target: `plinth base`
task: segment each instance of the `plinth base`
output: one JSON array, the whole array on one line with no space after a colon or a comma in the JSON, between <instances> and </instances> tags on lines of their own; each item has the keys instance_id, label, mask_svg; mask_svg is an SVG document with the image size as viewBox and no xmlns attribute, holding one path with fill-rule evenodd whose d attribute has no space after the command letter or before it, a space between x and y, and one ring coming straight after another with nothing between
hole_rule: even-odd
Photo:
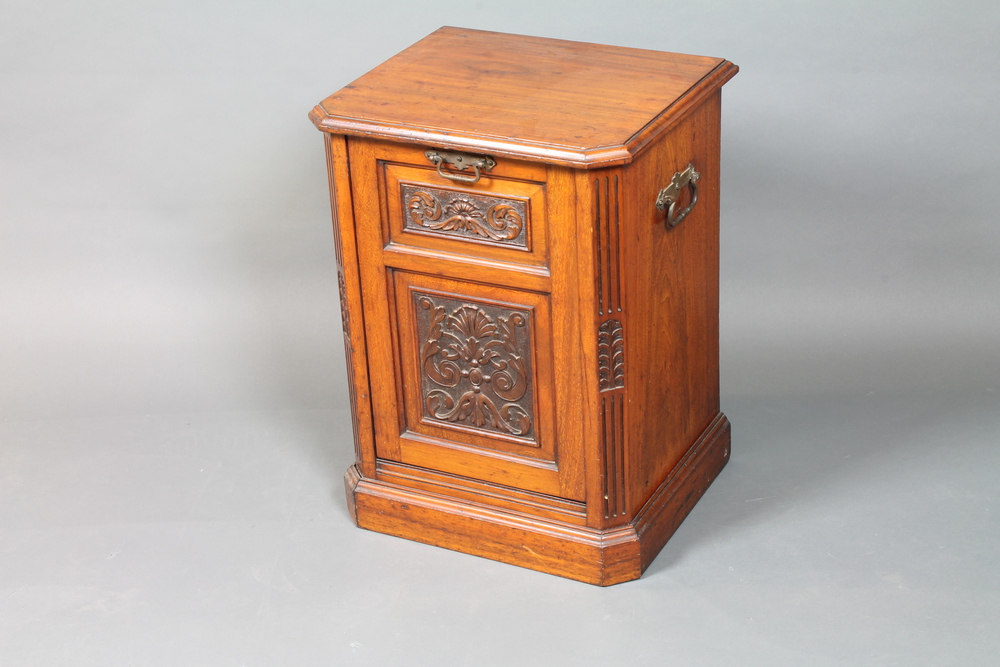
<instances>
[{"instance_id":1,"label":"plinth base","mask_svg":"<svg viewBox=\"0 0 1000 667\"><path fill-rule=\"evenodd\" d=\"M345 476L348 505L359 527L598 585L606 586L639 578L729 460L730 425L724 414L720 413L628 524L609 530L597 530L545 518L531 517L389 482L362 477L356 466L351 466Z\"/></svg>"}]
</instances>

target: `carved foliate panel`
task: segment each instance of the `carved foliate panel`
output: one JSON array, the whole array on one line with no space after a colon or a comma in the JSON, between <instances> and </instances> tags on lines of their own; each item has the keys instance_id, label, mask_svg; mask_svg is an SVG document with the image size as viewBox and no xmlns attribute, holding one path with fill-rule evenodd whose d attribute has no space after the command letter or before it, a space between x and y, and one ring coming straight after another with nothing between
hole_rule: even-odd
<instances>
[{"instance_id":1,"label":"carved foliate panel","mask_svg":"<svg viewBox=\"0 0 1000 667\"><path fill-rule=\"evenodd\" d=\"M422 293L413 293L417 328L423 417L426 421L460 426L492 434L503 434L533 443L535 439L535 418L533 409L531 311Z\"/></svg>"},{"instance_id":2,"label":"carved foliate panel","mask_svg":"<svg viewBox=\"0 0 1000 667\"><path fill-rule=\"evenodd\" d=\"M338 268L338 279L339 293L342 321L342 327L349 344L350 334L350 325L347 298L347 290L343 270Z\"/></svg>"},{"instance_id":3,"label":"carved foliate panel","mask_svg":"<svg viewBox=\"0 0 1000 667\"><path fill-rule=\"evenodd\" d=\"M405 212L404 225L406 229L432 233L442 236L528 249L528 203L521 200L445 190L402 183L401 188L402 204Z\"/></svg>"},{"instance_id":4,"label":"carved foliate panel","mask_svg":"<svg viewBox=\"0 0 1000 667\"><path fill-rule=\"evenodd\" d=\"M606 321L599 327L598 342L599 387L601 391L624 387L625 373L625 360L623 330L621 322L615 318Z\"/></svg>"}]
</instances>

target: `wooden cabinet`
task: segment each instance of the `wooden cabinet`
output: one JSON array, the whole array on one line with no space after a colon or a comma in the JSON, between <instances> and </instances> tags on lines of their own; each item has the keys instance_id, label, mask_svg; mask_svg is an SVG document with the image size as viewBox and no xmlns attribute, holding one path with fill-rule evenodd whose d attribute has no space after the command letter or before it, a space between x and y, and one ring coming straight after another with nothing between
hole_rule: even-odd
<instances>
[{"instance_id":1,"label":"wooden cabinet","mask_svg":"<svg viewBox=\"0 0 1000 667\"><path fill-rule=\"evenodd\" d=\"M325 134L357 459L346 475L349 505L359 526L605 586L639 577L729 458L729 425L719 408L718 353L718 248L720 88L738 69L726 60L443 27L322 102L309 116Z\"/></svg>"}]
</instances>

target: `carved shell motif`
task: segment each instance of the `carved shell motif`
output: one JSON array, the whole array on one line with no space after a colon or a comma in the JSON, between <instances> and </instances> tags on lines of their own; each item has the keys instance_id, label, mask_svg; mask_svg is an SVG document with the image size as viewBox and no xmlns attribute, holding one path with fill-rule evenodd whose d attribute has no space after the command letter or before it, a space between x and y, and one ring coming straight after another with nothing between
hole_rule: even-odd
<instances>
[{"instance_id":1,"label":"carved shell motif","mask_svg":"<svg viewBox=\"0 0 1000 667\"><path fill-rule=\"evenodd\" d=\"M533 440L533 393L531 389L531 366L529 312L418 294L415 298L420 342L421 386L425 418Z\"/></svg>"},{"instance_id":2,"label":"carved shell motif","mask_svg":"<svg viewBox=\"0 0 1000 667\"><path fill-rule=\"evenodd\" d=\"M419 189L403 183L401 190L407 215L406 228L433 231L445 235L527 248L526 224L527 204L523 201L426 188Z\"/></svg>"}]
</instances>

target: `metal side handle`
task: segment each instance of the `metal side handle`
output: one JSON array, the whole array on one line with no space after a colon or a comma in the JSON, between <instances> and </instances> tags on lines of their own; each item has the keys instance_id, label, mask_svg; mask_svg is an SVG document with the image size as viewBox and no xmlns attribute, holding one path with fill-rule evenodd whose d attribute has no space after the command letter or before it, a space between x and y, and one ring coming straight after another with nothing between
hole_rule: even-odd
<instances>
[{"instance_id":1,"label":"metal side handle","mask_svg":"<svg viewBox=\"0 0 1000 667\"><path fill-rule=\"evenodd\" d=\"M701 175L694 168L690 162L686 169L673 175L670 184L659 191L656 201L656 208L667 212L666 223L668 227L675 227L689 215L697 203L698 199L698 189L697 182ZM690 203L680 211L675 210L682 191L687 186L691 192Z\"/></svg>"}]
</instances>

